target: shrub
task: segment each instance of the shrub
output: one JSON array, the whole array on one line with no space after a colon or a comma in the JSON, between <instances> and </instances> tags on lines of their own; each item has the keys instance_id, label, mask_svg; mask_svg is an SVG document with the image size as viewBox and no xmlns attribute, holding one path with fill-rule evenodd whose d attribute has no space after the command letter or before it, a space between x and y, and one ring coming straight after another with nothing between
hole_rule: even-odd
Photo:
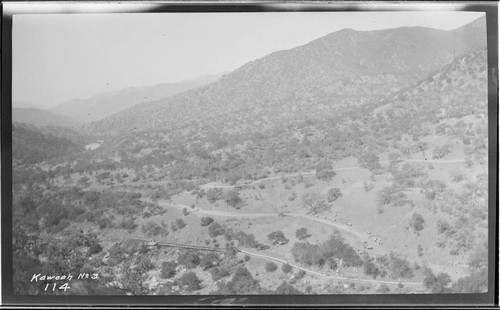
<instances>
[{"instance_id":1,"label":"shrub","mask_svg":"<svg viewBox=\"0 0 500 310\"><path fill-rule=\"evenodd\" d=\"M145 235L149 237L156 236L161 235L159 234L165 235L166 233L162 227L160 225L153 221L150 221L141 226L142 231Z\"/></svg>"},{"instance_id":2,"label":"shrub","mask_svg":"<svg viewBox=\"0 0 500 310\"><path fill-rule=\"evenodd\" d=\"M336 200L342 196L343 195L340 190L339 188L332 188L328 190L327 198L328 202L332 202Z\"/></svg>"},{"instance_id":3,"label":"shrub","mask_svg":"<svg viewBox=\"0 0 500 310\"><path fill-rule=\"evenodd\" d=\"M296 230L296 238L300 239L298 240L303 240L308 238L312 236L307 232L307 228L303 227Z\"/></svg>"},{"instance_id":4,"label":"shrub","mask_svg":"<svg viewBox=\"0 0 500 310\"><path fill-rule=\"evenodd\" d=\"M175 226L179 229L180 229L184 228L187 224L180 218L175 221Z\"/></svg>"},{"instance_id":5,"label":"shrub","mask_svg":"<svg viewBox=\"0 0 500 310\"><path fill-rule=\"evenodd\" d=\"M358 159L358 163L360 167L365 168L371 171L375 171L380 169L381 167L379 158L375 153L371 152L364 152Z\"/></svg>"},{"instance_id":6,"label":"shrub","mask_svg":"<svg viewBox=\"0 0 500 310\"><path fill-rule=\"evenodd\" d=\"M213 222L214 222L213 218L209 217L203 217L202 216L200 225L203 226L207 226L211 224Z\"/></svg>"},{"instance_id":7,"label":"shrub","mask_svg":"<svg viewBox=\"0 0 500 310\"><path fill-rule=\"evenodd\" d=\"M447 221L439 220L438 219L437 225L437 229L439 234L444 234L447 236L448 236L454 233L454 231L452 227Z\"/></svg>"},{"instance_id":8,"label":"shrub","mask_svg":"<svg viewBox=\"0 0 500 310\"><path fill-rule=\"evenodd\" d=\"M237 295L242 294L246 295L251 294L259 294L261 291L261 289L258 281L254 279L246 267L241 266L236 269L233 278L229 282L221 284L217 293L217 294L230 295Z\"/></svg>"},{"instance_id":9,"label":"shrub","mask_svg":"<svg viewBox=\"0 0 500 310\"><path fill-rule=\"evenodd\" d=\"M240 205L242 201L240 197L239 196L239 192L235 189L231 189L224 194L224 200L228 205L233 207L239 209Z\"/></svg>"},{"instance_id":10,"label":"shrub","mask_svg":"<svg viewBox=\"0 0 500 310\"><path fill-rule=\"evenodd\" d=\"M386 205L391 204L394 206L402 206L406 205L409 201L405 193L401 191L401 189L395 186L390 186L392 187L387 187L381 188L383 189L378 192L378 203L381 205Z\"/></svg>"},{"instance_id":11,"label":"shrub","mask_svg":"<svg viewBox=\"0 0 500 310\"><path fill-rule=\"evenodd\" d=\"M394 179L394 183L403 188L410 187L415 187L415 179L422 176L427 175L421 166L414 166L406 162L402 167L400 171L396 170L391 172Z\"/></svg>"},{"instance_id":12,"label":"shrub","mask_svg":"<svg viewBox=\"0 0 500 310\"><path fill-rule=\"evenodd\" d=\"M99 253L102 251L102 248L100 244L96 242L95 242L91 244L89 250L89 254L91 255Z\"/></svg>"},{"instance_id":13,"label":"shrub","mask_svg":"<svg viewBox=\"0 0 500 310\"><path fill-rule=\"evenodd\" d=\"M210 269L211 268L217 265L219 260L219 256L217 254L213 253L208 253L202 257L200 263L200 267L204 270Z\"/></svg>"},{"instance_id":14,"label":"shrub","mask_svg":"<svg viewBox=\"0 0 500 310\"><path fill-rule=\"evenodd\" d=\"M230 275L229 271L225 268L221 267L215 267L210 270L210 271L212 279L214 282L219 280L224 277L226 277Z\"/></svg>"},{"instance_id":15,"label":"shrub","mask_svg":"<svg viewBox=\"0 0 500 310\"><path fill-rule=\"evenodd\" d=\"M260 243L256 245L256 248L261 251L266 250L270 248L268 245L260 244Z\"/></svg>"},{"instance_id":16,"label":"shrub","mask_svg":"<svg viewBox=\"0 0 500 310\"><path fill-rule=\"evenodd\" d=\"M268 272L274 272L278 268L276 264L273 262L267 262L265 266L265 270Z\"/></svg>"},{"instance_id":17,"label":"shrub","mask_svg":"<svg viewBox=\"0 0 500 310\"><path fill-rule=\"evenodd\" d=\"M166 261L162 263L161 273L161 277L165 279L170 278L172 278L176 273L176 263L172 261Z\"/></svg>"},{"instance_id":18,"label":"shrub","mask_svg":"<svg viewBox=\"0 0 500 310\"><path fill-rule=\"evenodd\" d=\"M327 210L329 207L326 203L321 197L318 193L307 193L302 196L303 205L307 208L309 213L316 214Z\"/></svg>"},{"instance_id":19,"label":"shrub","mask_svg":"<svg viewBox=\"0 0 500 310\"><path fill-rule=\"evenodd\" d=\"M333 169L332 165L326 162L321 162L315 167L316 173L316 178L322 180L331 180L336 174L333 170Z\"/></svg>"},{"instance_id":20,"label":"shrub","mask_svg":"<svg viewBox=\"0 0 500 310\"><path fill-rule=\"evenodd\" d=\"M216 222L211 223L208 228L208 233L211 238L214 238L220 235L223 235L226 231L224 227L218 223Z\"/></svg>"},{"instance_id":21,"label":"shrub","mask_svg":"<svg viewBox=\"0 0 500 310\"><path fill-rule=\"evenodd\" d=\"M224 237L226 241L230 241L233 240L234 234L233 230L230 228L228 228L224 234Z\"/></svg>"},{"instance_id":22,"label":"shrub","mask_svg":"<svg viewBox=\"0 0 500 310\"><path fill-rule=\"evenodd\" d=\"M211 203L215 203L218 200L222 198L223 194L223 193L222 189L218 188L210 188L206 193L207 200Z\"/></svg>"},{"instance_id":23,"label":"shrub","mask_svg":"<svg viewBox=\"0 0 500 310\"><path fill-rule=\"evenodd\" d=\"M425 194L425 197L430 200L435 200L436 196L440 193L444 192L446 185L445 183L439 180L431 180L426 183L422 186L421 193Z\"/></svg>"},{"instance_id":24,"label":"shrub","mask_svg":"<svg viewBox=\"0 0 500 310\"><path fill-rule=\"evenodd\" d=\"M297 281L301 279L305 276L306 272L304 270L300 270L294 277L294 280Z\"/></svg>"},{"instance_id":25,"label":"shrub","mask_svg":"<svg viewBox=\"0 0 500 310\"><path fill-rule=\"evenodd\" d=\"M177 260L179 264L184 265L188 268L191 269L191 268L195 268L199 265L201 260L199 256L199 255L192 251L187 251L189 252L184 252L179 254Z\"/></svg>"},{"instance_id":26,"label":"shrub","mask_svg":"<svg viewBox=\"0 0 500 310\"><path fill-rule=\"evenodd\" d=\"M347 243L345 243L339 231L335 230L326 241L321 244L321 251L324 258L333 257L343 260L345 266L348 267L352 266L354 267L362 265L362 260L354 249Z\"/></svg>"},{"instance_id":27,"label":"shrub","mask_svg":"<svg viewBox=\"0 0 500 310\"><path fill-rule=\"evenodd\" d=\"M326 263L332 270L336 270L338 266L336 259L332 257L330 257L326 259Z\"/></svg>"},{"instance_id":28,"label":"shrub","mask_svg":"<svg viewBox=\"0 0 500 310\"><path fill-rule=\"evenodd\" d=\"M134 192L132 193L128 193L127 198L130 200L136 200L141 198L142 196L143 195L139 192Z\"/></svg>"},{"instance_id":29,"label":"shrub","mask_svg":"<svg viewBox=\"0 0 500 310\"><path fill-rule=\"evenodd\" d=\"M308 182L310 181L306 182L305 181L304 186L305 188L309 188L314 186L314 183L312 182Z\"/></svg>"},{"instance_id":30,"label":"shrub","mask_svg":"<svg viewBox=\"0 0 500 310\"><path fill-rule=\"evenodd\" d=\"M291 272L293 268L292 267L292 266L287 263L288 264L283 264L281 269L283 273L287 274Z\"/></svg>"},{"instance_id":31,"label":"shrub","mask_svg":"<svg viewBox=\"0 0 500 310\"><path fill-rule=\"evenodd\" d=\"M410 264L406 259L402 258L392 251L389 256L389 257L385 256L381 257L381 262L386 266L390 273L392 278L398 279L399 278L413 278L413 273Z\"/></svg>"},{"instance_id":32,"label":"shrub","mask_svg":"<svg viewBox=\"0 0 500 310\"><path fill-rule=\"evenodd\" d=\"M90 185L90 184L89 180L90 181L89 177L85 176L81 177L78 181L78 184L84 187L86 187Z\"/></svg>"},{"instance_id":33,"label":"shrub","mask_svg":"<svg viewBox=\"0 0 500 310\"><path fill-rule=\"evenodd\" d=\"M417 233L423 230L424 226L422 225L426 222L425 221L421 215L417 213L414 213L411 218L409 224L414 230Z\"/></svg>"},{"instance_id":34,"label":"shrub","mask_svg":"<svg viewBox=\"0 0 500 310\"><path fill-rule=\"evenodd\" d=\"M370 275L374 278L372 279L376 279L379 274L380 276L380 271L376 266L371 260L368 260L363 263L364 268L364 272L366 275Z\"/></svg>"},{"instance_id":35,"label":"shrub","mask_svg":"<svg viewBox=\"0 0 500 310\"><path fill-rule=\"evenodd\" d=\"M241 231L239 231L234 235L234 239L239 241L239 245L242 246L252 247L257 247L259 243L256 241L255 236L256 235L251 234L247 234Z\"/></svg>"},{"instance_id":36,"label":"shrub","mask_svg":"<svg viewBox=\"0 0 500 310\"><path fill-rule=\"evenodd\" d=\"M328 258L333 257L344 261L345 266L362 266L362 260L356 252L349 244L345 243L339 232L335 231L326 241L319 245L314 245L307 243L296 242L292 248L292 254L295 260L306 265L317 265L321 266L324 265Z\"/></svg>"},{"instance_id":37,"label":"shrub","mask_svg":"<svg viewBox=\"0 0 500 310\"><path fill-rule=\"evenodd\" d=\"M321 254L319 245L313 245L308 243L304 243L297 242L293 246L291 251L295 261L304 264L308 266L315 265L324 265L324 260Z\"/></svg>"},{"instance_id":38,"label":"shrub","mask_svg":"<svg viewBox=\"0 0 500 310\"><path fill-rule=\"evenodd\" d=\"M200 288L200 284L201 282L198 278L194 272L188 272L184 274L177 280L177 281L181 287L187 286L187 290L190 292L201 289Z\"/></svg>"},{"instance_id":39,"label":"shrub","mask_svg":"<svg viewBox=\"0 0 500 310\"><path fill-rule=\"evenodd\" d=\"M130 264L128 263L121 267L119 273L122 273L121 281L124 290L133 294L134 295L144 295L148 293L148 288L144 284L145 277L145 273L137 268L130 268Z\"/></svg>"},{"instance_id":40,"label":"shrub","mask_svg":"<svg viewBox=\"0 0 500 310\"><path fill-rule=\"evenodd\" d=\"M432 290L430 291L433 293L443 293L449 291L446 287L451 281L451 279L449 275L445 273L439 273L436 277L433 273L431 269L427 268L424 271L425 277L423 282L425 287Z\"/></svg>"},{"instance_id":41,"label":"shrub","mask_svg":"<svg viewBox=\"0 0 500 310\"><path fill-rule=\"evenodd\" d=\"M48 227L55 226L57 226L62 222L67 219L67 217L69 213L67 209L63 206L59 204L55 204L50 206L48 205L42 207L45 213L47 214L46 219L45 225ZM85 215L87 221L92 221L95 219L94 218L93 214L87 215L88 211Z\"/></svg>"},{"instance_id":42,"label":"shrub","mask_svg":"<svg viewBox=\"0 0 500 310\"><path fill-rule=\"evenodd\" d=\"M316 178L320 180L331 180L336 174L336 172L332 170L323 170L321 171L317 171L316 174Z\"/></svg>"},{"instance_id":43,"label":"shrub","mask_svg":"<svg viewBox=\"0 0 500 310\"><path fill-rule=\"evenodd\" d=\"M273 231L275 232L271 232L267 237L270 242L274 245L281 244L279 245L288 243L289 239L285 238L284 233L281 231Z\"/></svg>"},{"instance_id":44,"label":"shrub","mask_svg":"<svg viewBox=\"0 0 500 310\"><path fill-rule=\"evenodd\" d=\"M145 272L149 271L155 268L155 266L152 262L149 257L142 255L138 257L137 262L137 267L139 268L138 270Z\"/></svg>"}]
</instances>

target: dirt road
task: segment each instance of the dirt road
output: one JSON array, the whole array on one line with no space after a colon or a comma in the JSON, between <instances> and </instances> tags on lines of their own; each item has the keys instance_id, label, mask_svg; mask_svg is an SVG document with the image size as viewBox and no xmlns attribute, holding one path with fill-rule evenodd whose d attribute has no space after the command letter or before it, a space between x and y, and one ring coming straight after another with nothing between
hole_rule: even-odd
<instances>
[{"instance_id":1,"label":"dirt road","mask_svg":"<svg viewBox=\"0 0 500 310\"><path fill-rule=\"evenodd\" d=\"M241 184L229 185L218 182L213 182L200 185L200 188L205 189L215 188L228 189L239 187L246 187L255 185L263 182L275 180L283 178L287 178L305 175L315 174L315 171L308 171L304 172L299 172L274 176L260 179L254 181ZM126 188L124 187L128 186L155 185L161 185L169 183L171 181L167 180L165 181L152 181L130 182L119 183L111 186ZM409 159L398 161L399 162L428 163L437 164L450 164L463 163L465 160L416 160ZM365 169L358 166L350 166L348 167L333 167L333 171L346 171L350 170ZM112 185L90 185L88 189L101 189L108 188ZM203 179L193 179L191 180L183 180L186 181L203 181ZM384 160L379 163L390 163L390 160Z\"/></svg>"},{"instance_id":2,"label":"dirt road","mask_svg":"<svg viewBox=\"0 0 500 310\"><path fill-rule=\"evenodd\" d=\"M356 278L351 278L338 276L328 275L310 270L296 265L292 263L286 261L269 255L259 254L254 253L240 248L240 252L256 257L258 257L269 260L278 262L284 264L288 264L292 267L296 269L301 270L307 273L326 278L338 280L376 284L382 284L397 285L401 284L407 286L422 286L422 282L407 282L391 281L375 280Z\"/></svg>"},{"instance_id":3,"label":"dirt road","mask_svg":"<svg viewBox=\"0 0 500 310\"><path fill-rule=\"evenodd\" d=\"M245 187L252 186L259 183L278 179L285 178L293 177L303 175L315 174L315 171L308 171L304 172L300 172L287 174L265 178L246 183L235 185L227 185L219 183L207 183L199 187L205 189L214 188L219 188L228 189L238 187ZM463 163L465 160L415 160L410 159L406 160L397 161L400 162L426 163L439 164L450 164ZM358 166L350 166L348 167L333 167L333 171L346 171L350 170L365 169ZM380 163L390 163L390 160L383 160L385 161L380 161Z\"/></svg>"},{"instance_id":4,"label":"dirt road","mask_svg":"<svg viewBox=\"0 0 500 310\"><path fill-rule=\"evenodd\" d=\"M207 210L196 207L194 209L187 205L179 204L169 203L165 201L160 201L157 203L161 206L169 206L177 208L181 210L185 208L189 210L189 212L195 212L199 214L208 215L219 217L244 218L276 217L281 217L276 213L251 213L237 212L214 210ZM329 220L304 213L285 213L284 216L298 217L313 221L319 222L331 226L351 235L355 236L361 242L366 241L371 242L370 235L363 231L359 231L351 226L346 225ZM150 199L143 199L146 201L150 202Z\"/></svg>"}]
</instances>

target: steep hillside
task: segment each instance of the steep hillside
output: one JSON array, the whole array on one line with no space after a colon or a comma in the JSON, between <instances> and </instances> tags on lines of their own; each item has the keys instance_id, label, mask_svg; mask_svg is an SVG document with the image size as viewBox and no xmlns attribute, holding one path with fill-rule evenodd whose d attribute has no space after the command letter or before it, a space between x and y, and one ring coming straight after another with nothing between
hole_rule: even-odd
<instances>
[{"instance_id":1,"label":"steep hillside","mask_svg":"<svg viewBox=\"0 0 500 310\"><path fill-rule=\"evenodd\" d=\"M385 128L386 133L401 131L410 135L421 136L424 132L435 128L425 128L425 124L436 124L442 120L459 118L469 115L486 118L487 109L487 56L486 49L479 49L455 58L452 62L432 73L413 87L403 90L387 99L388 103L376 109L374 114L380 118L388 119Z\"/></svg>"},{"instance_id":2,"label":"steep hillside","mask_svg":"<svg viewBox=\"0 0 500 310\"><path fill-rule=\"evenodd\" d=\"M58 137L52 134L41 132L35 128L30 128L23 125L14 124L12 128L12 139L13 143L12 148L12 154L14 163L21 165L28 164L35 164L50 160L56 160L70 154L83 150L83 147L68 139L62 137Z\"/></svg>"},{"instance_id":3,"label":"steep hillside","mask_svg":"<svg viewBox=\"0 0 500 310\"><path fill-rule=\"evenodd\" d=\"M70 117L61 115L44 110L33 108L12 108L12 119L14 123L21 123L33 125L38 127L47 126L73 127L79 125L79 123Z\"/></svg>"},{"instance_id":4,"label":"steep hillside","mask_svg":"<svg viewBox=\"0 0 500 310\"><path fill-rule=\"evenodd\" d=\"M376 102L391 93L409 87L454 58L476 48L485 46L484 27L474 27L468 25L456 30L446 31L415 27L363 32L346 29L331 34L294 49L274 53L245 65L208 86L163 100L139 105L89 126L93 133L115 133L127 130L144 130L186 127L208 123L238 130L238 125L244 118L248 127L260 129L302 119L306 116L312 117L336 114L336 110L350 106ZM236 127L227 121L234 120Z\"/></svg>"},{"instance_id":5,"label":"steep hillside","mask_svg":"<svg viewBox=\"0 0 500 310\"><path fill-rule=\"evenodd\" d=\"M164 83L147 87L132 87L116 91L99 94L87 99L76 99L59 105L51 109L52 112L71 117L83 123L88 123L102 119L112 114L126 109L142 102L157 100L165 98L193 89L209 84L220 78L221 74L217 75L211 75L176 83Z\"/></svg>"},{"instance_id":6,"label":"steep hillside","mask_svg":"<svg viewBox=\"0 0 500 310\"><path fill-rule=\"evenodd\" d=\"M242 179L262 178L272 173L288 173L312 170L322 160L333 162L348 157L358 158L363 152L385 153L394 151L401 156L408 156L425 151L431 159L435 139L457 139L467 141L466 153L483 163L486 150L484 146L487 140L482 123L487 114L486 51L481 49L463 55L416 83L414 87L408 88L385 99L379 104L352 105L328 114L325 107L312 101L297 108L302 117L290 118L280 123L276 115L289 112L276 109L269 115L264 108L258 111L211 118L211 122L200 122L176 131L144 131L139 133L129 130L118 136L109 139L98 152L105 157L120 151L121 165L139 171L147 166L152 167L151 178L194 179L198 178L225 179L232 183ZM268 122L276 125L265 127ZM461 152L457 158L465 158Z\"/></svg>"}]
</instances>

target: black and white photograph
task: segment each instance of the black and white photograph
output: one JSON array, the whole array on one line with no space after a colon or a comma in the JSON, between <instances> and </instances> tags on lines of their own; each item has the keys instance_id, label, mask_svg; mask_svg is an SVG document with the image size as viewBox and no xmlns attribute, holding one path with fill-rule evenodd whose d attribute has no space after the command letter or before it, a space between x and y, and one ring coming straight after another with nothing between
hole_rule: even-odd
<instances>
[{"instance_id":1,"label":"black and white photograph","mask_svg":"<svg viewBox=\"0 0 500 310\"><path fill-rule=\"evenodd\" d=\"M11 206L12 246L12 294L22 296L123 296L330 295L391 295L476 294L489 293L491 274L497 272L491 262L491 194L491 178L497 178L496 168L488 166L497 151L490 134L488 39L487 14L480 10L447 10L427 4L420 9L364 10L281 10L185 12L117 12L46 10L42 14L28 13L12 15L11 69L12 199Z\"/></svg>"}]
</instances>

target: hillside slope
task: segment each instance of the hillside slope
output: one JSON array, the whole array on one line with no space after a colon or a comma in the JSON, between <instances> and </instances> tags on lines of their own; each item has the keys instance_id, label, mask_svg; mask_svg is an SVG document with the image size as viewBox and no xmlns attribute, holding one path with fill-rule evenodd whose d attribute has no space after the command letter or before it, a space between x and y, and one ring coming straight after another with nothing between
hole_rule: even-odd
<instances>
[{"instance_id":1,"label":"hillside slope","mask_svg":"<svg viewBox=\"0 0 500 310\"><path fill-rule=\"evenodd\" d=\"M67 138L63 137L59 137L53 134L42 132L34 128L19 124L14 124L12 128L12 154L14 163L21 165L28 164L34 164L49 160L54 160L83 150L82 146Z\"/></svg>"},{"instance_id":2,"label":"hillside slope","mask_svg":"<svg viewBox=\"0 0 500 310\"><path fill-rule=\"evenodd\" d=\"M374 31L357 31L346 29L333 33L294 49L276 52L247 64L225 76L211 85L166 99L139 105L91 125L88 129L95 133L109 132L116 133L126 130L146 130L169 129L210 124L220 129L229 128L237 130L244 118L248 128L266 128L301 119L335 113L337 109L342 109L348 106L376 102L389 94L409 87L459 55L485 46L485 28L473 26L484 22L484 18L453 31L446 31L417 27L411 27Z\"/></svg>"}]
</instances>

